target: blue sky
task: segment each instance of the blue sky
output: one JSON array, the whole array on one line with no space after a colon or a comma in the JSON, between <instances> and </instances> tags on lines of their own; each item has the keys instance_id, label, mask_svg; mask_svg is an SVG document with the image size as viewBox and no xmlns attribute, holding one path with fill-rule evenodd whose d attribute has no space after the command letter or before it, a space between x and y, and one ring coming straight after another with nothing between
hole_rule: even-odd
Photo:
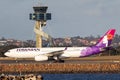
<instances>
[{"instance_id":1,"label":"blue sky","mask_svg":"<svg viewBox=\"0 0 120 80\"><path fill-rule=\"evenodd\" d=\"M32 7L39 4L37 3L40 1L41 1L40 5L46 5L49 7L47 12L53 13L52 14L52 20L48 21L47 20L47 25L43 30L47 33L54 37L66 37L79 36L84 37L92 35L95 36L99 35L103 35L107 30L111 28L114 28L118 31L115 33L120 34L120 0L0 0L0 37L5 36L3 37L10 38L18 39L20 40L35 39L35 35L33 29L34 23L36 22L29 20L29 13L33 13L33 11Z\"/></svg>"}]
</instances>

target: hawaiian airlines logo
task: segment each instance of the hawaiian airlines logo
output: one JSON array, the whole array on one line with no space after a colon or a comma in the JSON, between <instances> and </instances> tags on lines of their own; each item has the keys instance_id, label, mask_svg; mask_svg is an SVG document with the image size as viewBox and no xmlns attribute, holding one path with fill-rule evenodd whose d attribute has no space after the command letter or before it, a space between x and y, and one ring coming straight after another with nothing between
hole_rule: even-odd
<instances>
[{"instance_id":1,"label":"hawaiian airlines logo","mask_svg":"<svg viewBox=\"0 0 120 80\"><path fill-rule=\"evenodd\" d=\"M108 34L107 37L108 40L110 40L114 37L113 36L112 34Z\"/></svg>"},{"instance_id":2,"label":"hawaiian airlines logo","mask_svg":"<svg viewBox=\"0 0 120 80\"><path fill-rule=\"evenodd\" d=\"M107 45L106 46L107 48L108 44L108 40L106 39L108 39L107 35L105 36L104 36L103 40L103 44Z\"/></svg>"}]
</instances>

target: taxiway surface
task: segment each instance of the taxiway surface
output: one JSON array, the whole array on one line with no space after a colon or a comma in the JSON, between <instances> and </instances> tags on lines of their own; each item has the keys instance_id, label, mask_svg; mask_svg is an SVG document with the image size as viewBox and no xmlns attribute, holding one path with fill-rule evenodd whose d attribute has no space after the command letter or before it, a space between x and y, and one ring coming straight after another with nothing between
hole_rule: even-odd
<instances>
[{"instance_id":1,"label":"taxiway surface","mask_svg":"<svg viewBox=\"0 0 120 80\"><path fill-rule=\"evenodd\" d=\"M65 63L120 63L120 56L93 56L95 57L91 57L77 58L70 58L64 59L65 61ZM6 58L0 58L0 63L5 64L10 64L23 63L27 63L25 64L30 63L52 63L55 61L36 61L33 59L19 59L4 57Z\"/></svg>"}]
</instances>

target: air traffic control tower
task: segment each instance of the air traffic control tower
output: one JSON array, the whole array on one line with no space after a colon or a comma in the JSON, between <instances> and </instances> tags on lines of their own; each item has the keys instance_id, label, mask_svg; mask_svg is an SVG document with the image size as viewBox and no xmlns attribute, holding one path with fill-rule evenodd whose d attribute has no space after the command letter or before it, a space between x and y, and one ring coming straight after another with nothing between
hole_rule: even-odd
<instances>
[{"instance_id":1,"label":"air traffic control tower","mask_svg":"<svg viewBox=\"0 0 120 80\"><path fill-rule=\"evenodd\" d=\"M49 7L46 6L34 6L33 9L34 9L34 13L30 13L29 18L30 16L30 20L35 20L34 33L35 31L36 37L36 46L37 48L41 48L42 46L42 37L46 38L48 40L52 39L51 38L51 36L46 33L42 31L42 27L46 26L46 22L47 20L51 20L51 13L45 13L47 12L47 8Z\"/></svg>"}]
</instances>

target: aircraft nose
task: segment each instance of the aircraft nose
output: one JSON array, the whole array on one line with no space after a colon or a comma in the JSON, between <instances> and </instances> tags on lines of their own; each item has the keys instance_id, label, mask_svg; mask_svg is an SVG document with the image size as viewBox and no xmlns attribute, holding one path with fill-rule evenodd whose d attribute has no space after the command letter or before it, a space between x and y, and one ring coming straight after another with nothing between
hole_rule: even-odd
<instances>
[{"instance_id":1,"label":"aircraft nose","mask_svg":"<svg viewBox=\"0 0 120 80\"><path fill-rule=\"evenodd\" d=\"M3 55L8 56L10 56L10 54L11 53L7 52Z\"/></svg>"}]
</instances>

